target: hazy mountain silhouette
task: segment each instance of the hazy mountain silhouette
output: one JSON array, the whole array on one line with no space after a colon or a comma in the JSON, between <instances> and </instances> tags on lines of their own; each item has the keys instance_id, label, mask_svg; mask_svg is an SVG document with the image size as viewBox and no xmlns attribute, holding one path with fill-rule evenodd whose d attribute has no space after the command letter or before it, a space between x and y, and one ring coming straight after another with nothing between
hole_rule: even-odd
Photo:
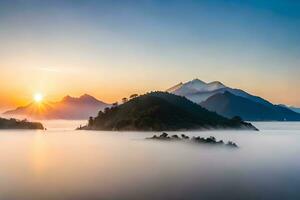
<instances>
[{"instance_id":1,"label":"hazy mountain silhouette","mask_svg":"<svg viewBox=\"0 0 300 200\"><path fill-rule=\"evenodd\" d=\"M231 119L231 120L221 116L216 113L211 112L197 104L192 102L184 97L179 96L165 92L153 92L135 98L118 106L111 107L110 109L105 109L105 112L99 112L99 115L95 118L90 118L88 126L83 129L104 130L130 130L151 131L174 130L208 129L210 128L221 129L249 129L256 130L255 127L248 123L242 122L239 118Z\"/></svg>"},{"instance_id":2,"label":"hazy mountain silhouette","mask_svg":"<svg viewBox=\"0 0 300 200\"><path fill-rule=\"evenodd\" d=\"M224 93L219 93L214 95L210 97L205 101L200 104L202 106L206 108L211 111L214 111L221 115L228 117L240 116L243 120L256 121L299 121L300 119L300 114L299 114L281 106L275 105L266 105L252 101L252 100L232 94L229 91Z\"/></svg>"},{"instance_id":3,"label":"hazy mountain silhouette","mask_svg":"<svg viewBox=\"0 0 300 200\"><path fill-rule=\"evenodd\" d=\"M236 89L226 86L220 82L216 81L210 83L206 83L198 79L193 80L185 83L181 83L176 85L167 90L167 91L177 95L184 96L194 102L199 104L208 109L212 111L215 111L220 114L227 117L239 116L246 120L264 121L269 120L274 120L281 121L285 120L290 121L296 121L300 120L298 113L296 113L288 108L284 108L281 106L275 105L268 101L262 98L248 93L240 89Z\"/></svg>"},{"instance_id":4,"label":"hazy mountain silhouette","mask_svg":"<svg viewBox=\"0 0 300 200\"><path fill-rule=\"evenodd\" d=\"M219 93L229 92L235 95L250 99L252 101L267 105L271 105L272 104L268 101L260 97L252 95L240 89L237 89L231 88L218 81L214 81L209 83L205 83L205 82L198 79L194 79L194 80L186 82L187 83L181 83L168 89L167 92L169 92L180 96L184 96L190 100L196 103L200 103L212 96Z\"/></svg>"},{"instance_id":5,"label":"hazy mountain silhouette","mask_svg":"<svg viewBox=\"0 0 300 200\"><path fill-rule=\"evenodd\" d=\"M287 108L297 113L300 113L300 108L299 108L292 106L288 106L283 104L279 104L279 106L281 106L285 108Z\"/></svg>"},{"instance_id":6,"label":"hazy mountain silhouette","mask_svg":"<svg viewBox=\"0 0 300 200\"><path fill-rule=\"evenodd\" d=\"M291 106L292 107L288 107L289 109L295 112L300 113L300 108L295 107Z\"/></svg>"},{"instance_id":7,"label":"hazy mountain silhouette","mask_svg":"<svg viewBox=\"0 0 300 200\"><path fill-rule=\"evenodd\" d=\"M100 110L110 106L110 105L98 100L92 96L85 94L78 98L69 96L65 96L61 101L52 103L30 103L29 105L22 107L18 107L17 109L8 111L3 114L7 115L22 115L30 118L39 119L85 119L91 116L96 116Z\"/></svg>"}]
</instances>

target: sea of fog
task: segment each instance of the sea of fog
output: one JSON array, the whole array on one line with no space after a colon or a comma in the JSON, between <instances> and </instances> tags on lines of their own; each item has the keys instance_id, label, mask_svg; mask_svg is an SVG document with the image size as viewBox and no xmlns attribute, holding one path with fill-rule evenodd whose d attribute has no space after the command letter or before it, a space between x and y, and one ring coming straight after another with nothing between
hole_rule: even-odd
<instances>
[{"instance_id":1,"label":"sea of fog","mask_svg":"<svg viewBox=\"0 0 300 200\"><path fill-rule=\"evenodd\" d=\"M158 133L148 132L116 132L94 131L73 131L77 127L85 121L50 121L44 123L49 130L42 131L0 130L0 199L7 200L128 200L158 199L165 200L176 199L180 200L191 199L264 199L293 200L300 199L300 123L278 122L254 123L260 130L259 132L247 131L220 131L184 132L184 134L192 136L214 136L225 141L231 140L237 143L240 148L236 149L192 144L184 142L167 142L148 140L143 139ZM183 132L175 132L179 135Z\"/></svg>"}]
</instances>

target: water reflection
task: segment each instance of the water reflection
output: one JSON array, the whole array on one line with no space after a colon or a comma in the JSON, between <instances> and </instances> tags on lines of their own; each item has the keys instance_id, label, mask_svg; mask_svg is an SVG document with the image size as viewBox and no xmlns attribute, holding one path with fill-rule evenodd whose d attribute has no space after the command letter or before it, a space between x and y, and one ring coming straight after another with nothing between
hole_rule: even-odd
<instances>
[{"instance_id":1,"label":"water reflection","mask_svg":"<svg viewBox=\"0 0 300 200\"><path fill-rule=\"evenodd\" d=\"M30 145L32 154L31 152L32 157L28 159L33 162L31 164L33 171L34 177L38 177L45 173L47 170L49 156L47 148L47 144L45 140L46 138L42 131L37 131L35 135L34 133L32 144Z\"/></svg>"}]
</instances>

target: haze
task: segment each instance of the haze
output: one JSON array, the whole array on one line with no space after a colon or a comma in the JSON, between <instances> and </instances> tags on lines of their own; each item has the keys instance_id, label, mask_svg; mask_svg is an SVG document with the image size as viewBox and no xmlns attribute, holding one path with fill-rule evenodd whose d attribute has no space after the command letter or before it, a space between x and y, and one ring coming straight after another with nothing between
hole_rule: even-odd
<instances>
[{"instance_id":1,"label":"haze","mask_svg":"<svg viewBox=\"0 0 300 200\"><path fill-rule=\"evenodd\" d=\"M261 130L258 134L249 131L226 131L184 132L190 136L214 136L225 141L232 140L238 143L240 149L229 149L222 147L199 145L194 145L182 142L165 142L145 141L144 138L153 135L153 132L98 132L84 131L79 133L73 130L68 122L62 121L44 123L49 129L46 134L40 131L16 131L2 130L0 152L1 160L0 199L21 200L37 200L44 199L48 200L117 199L192 199L279 199L299 199L300 170L299 159L299 132L300 124L288 122L263 122L254 124ZM73 126L82 123L73 121Z\"/></svg>"}]
</instances>

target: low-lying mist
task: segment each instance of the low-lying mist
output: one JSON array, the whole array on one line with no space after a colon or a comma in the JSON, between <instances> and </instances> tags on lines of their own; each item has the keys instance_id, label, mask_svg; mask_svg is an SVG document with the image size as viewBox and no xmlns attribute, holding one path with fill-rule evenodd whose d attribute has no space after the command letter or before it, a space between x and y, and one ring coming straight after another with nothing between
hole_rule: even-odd
<instances>
[{"instance_id":1,"label":"low-lying mist","mask_svg":"<svg viewBox=\"0 0 300 200\"><path fill-rule=\"evenodd\" d=\"M240 146L236 149L180 142L166 142L143 139L158 133L148 132L116 132L94 131L81 131L49 129L48 131L0 131L0 177L0 199L18 200L55 199L73 200L90 199L201 199L300 199L300 194L298 190L300 183L300 163L298 157L300 150L300 123L294 123L290 126L284 123L278 128L278 123L254 123L260 130L259 132L251 131L219 131L183 132L187 135L208 137L212 136L225 141L232 140ZM71 124L65 124L68 128Z\"/></svg>"}]
</instances>

